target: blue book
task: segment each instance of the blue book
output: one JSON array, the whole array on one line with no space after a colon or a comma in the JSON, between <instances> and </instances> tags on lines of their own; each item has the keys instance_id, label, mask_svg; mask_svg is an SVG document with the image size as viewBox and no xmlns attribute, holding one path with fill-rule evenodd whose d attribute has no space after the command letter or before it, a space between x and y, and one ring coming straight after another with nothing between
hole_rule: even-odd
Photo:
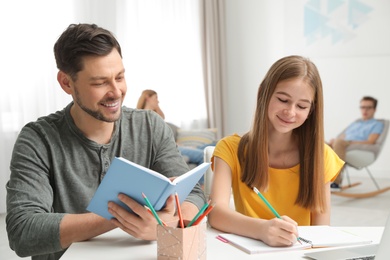
<instances>
[{"instance_id":1,"label":"blue book","mask_svg":"<svg viewBox=\"0 0 390 260\"><path fill-rule=\"evenodd\" d=\"M114 218L108 211L108 202L113 201L129 211L132 212L130 208L120 201L117 197L120 192L127 195L139 203L145 206L145 201L141 194L144 193L147 197L156 211L161 210L169 196L177 192L181 203L183 202L206 171L211 163L204 163L177 177L172 181L164 175L120 157L115 157L112 162L106 174L90 202L87 208L88 211L95 213L107 219Z\"/></svg>"}]
</instances>

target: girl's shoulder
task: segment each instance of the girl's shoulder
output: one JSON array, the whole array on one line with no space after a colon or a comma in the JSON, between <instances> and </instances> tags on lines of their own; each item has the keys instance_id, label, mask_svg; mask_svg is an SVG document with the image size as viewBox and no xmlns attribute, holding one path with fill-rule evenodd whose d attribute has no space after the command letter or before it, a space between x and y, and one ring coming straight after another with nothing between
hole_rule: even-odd
<instances>
[{"instance_id":1,"label":"girl's shoulder","mask_svg":"<svg viewBox=\"0 0 390 260\"><path fill-rule=\"evenodd\" d=\"M224 161L229 165L232 170L237 168L238 162L238 148L241 138L242 137L237 134L231 134L233 135L226 136L221 139L217 144L214 150L213 155L214 157L218 157Z\"/></svg>"},{"instance_id":2,"label":"girl's shoulder","mask_svg":"<svg viewBox=\"0 0 390 260\"><path fill-rule=\"evenodd\" d=\"M238 147L238 145L241 139L241 136L236 133L234 133L234 134L223 137L218 143L217 145L221 145L233 147Z\"/></svg>"}]
</instances>

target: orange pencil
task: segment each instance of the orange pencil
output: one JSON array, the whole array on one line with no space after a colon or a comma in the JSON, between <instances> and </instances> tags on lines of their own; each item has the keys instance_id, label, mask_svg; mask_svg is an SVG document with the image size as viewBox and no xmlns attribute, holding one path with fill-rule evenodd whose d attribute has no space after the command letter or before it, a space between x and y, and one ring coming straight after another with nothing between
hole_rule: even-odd
<instances>
[{"instance_id":1,"label":"orange pencil","mask_svg":"<svg viewBox=\"0 0 390 260\"><path fill-rule=\"evenodd\" d=\"M183 228L184 228L184 224L182 215L181 210L179 198L177 192L175 194L175 198L177 209L178 214L179 218L180 227Z\"/></svg>"},{"instance_id":2,"label":"orange pencil","mask_svg":"<svg viewBox=\"0 0 390 260\"><path fill-rule=\"evenodd\" d=\"M216 203L214 203L210 205L205 211L193 224L193 225L197 225L198 224L202 221L204 217L206 217L215 206Z\"/></svg>"},{"instance_id":3,"label":"orange pencil","mask_svg":"<svg viewBox=\"0 0 390 260\"><path fill-rule=\"evenodd\" d=\"M208 201L208 202L203 205L203 206L195 216L190 222L187 226L188 227L192 226L193 223L203 214L205 210L209 207L211 200Z\"/></svg>"}]
</instances>

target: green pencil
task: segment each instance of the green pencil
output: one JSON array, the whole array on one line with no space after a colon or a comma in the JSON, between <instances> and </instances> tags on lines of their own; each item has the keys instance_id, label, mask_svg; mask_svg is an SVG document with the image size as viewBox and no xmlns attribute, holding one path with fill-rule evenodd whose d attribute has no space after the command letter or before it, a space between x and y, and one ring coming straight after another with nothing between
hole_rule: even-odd
<instances>
[{"instance_id":1,"label":"green pencil","mask_svg":"<svg viewBox=\"0 0 390 260\"><path fill-rule=\"evenodd\" d=\"M188 227L190 227L199 217L207 208L209 205L210 201L208 201L208 202L203 205L203 206L197 214L190 222L187 226Z\"/></svg>"},{"instance_id":2,"label":"green pencil","mask_svg":"<svg viewBox=\"0 0 390 260\"><path fill-rule=\"evenodd\" d=\"M278 213L266 199L259 191L255 186L253 189L257 194L263 201L274 214L277 218L281 218L279 214Z\"/></svg>"},{"instance_id":3,"label":"green pencil","mask_svg":"<svg viewBox=\"0 0 390 260\"><path fill-rule=\"evenodd\" d=\"M266 199L259 191L255 186L253 189L257 194L263 201L267 206L273 213L277 218L281 219L281 217L278 213ZM300 237L297 237L297 240L300 244L301 242L301 240L305 242L307 241L311 242L308 240L304 239Z\"/></svg>"},{"instance_id":4,"label":"green pencil","mask_svg":"<svg viewBox=\"0 0 390 260\"><path fill-rule=\"evenodd\" d=\"M151 204L149 200L143 192L142 195L148 207L151 211L156 219L159 225L163 225L161 220L160 219L155 210Z\"/></svg>"}]
</instances>

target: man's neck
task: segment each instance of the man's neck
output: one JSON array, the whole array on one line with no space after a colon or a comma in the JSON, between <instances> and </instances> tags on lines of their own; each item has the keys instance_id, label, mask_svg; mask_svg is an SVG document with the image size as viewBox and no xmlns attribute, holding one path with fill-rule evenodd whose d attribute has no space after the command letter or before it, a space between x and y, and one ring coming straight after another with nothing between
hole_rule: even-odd
<instances>
[{"instance_id":1,"label":"man's neck","mask_svg":"<svg viewBox=\"0 0 390 260\"><path fill-rule=\"evenodd\" d=\"M86 113L77 113L74 106L72 106L71 111L71 115L77 128L89 139L99 144L106 144L110 142L112 135L114 130L115 124L114 122L106 122L97 119Z\"/></svg>"}]
</instances>

